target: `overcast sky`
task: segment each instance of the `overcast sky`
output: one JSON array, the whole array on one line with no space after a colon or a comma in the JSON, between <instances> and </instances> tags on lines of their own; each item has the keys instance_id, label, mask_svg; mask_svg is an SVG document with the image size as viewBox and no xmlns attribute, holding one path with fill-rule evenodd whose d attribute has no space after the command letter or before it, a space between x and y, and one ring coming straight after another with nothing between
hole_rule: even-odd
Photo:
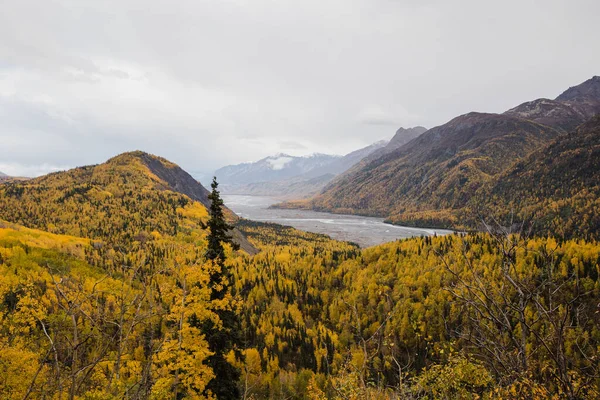
<instances>
[{"instance_id":1,"label":"overcast sky","mask_svg":"<svg viewBox=\"0 0 600 400\"><path fill-rule=\"evenodd\" d=\"M469 111L501 112L524 101L540 97L556 97L562 91L600 73L600 0L531 1L341 0L218 0L113 0L1 0L0 5L0 171L13 175L35 176L58 169L102 162L121 152L139 149L166 157L199 176L224 165L255 160L277 152L301 155L316 152L343 154L394 134L396 128L422 125L430 128Z\"/></svg>"}]
</instances>

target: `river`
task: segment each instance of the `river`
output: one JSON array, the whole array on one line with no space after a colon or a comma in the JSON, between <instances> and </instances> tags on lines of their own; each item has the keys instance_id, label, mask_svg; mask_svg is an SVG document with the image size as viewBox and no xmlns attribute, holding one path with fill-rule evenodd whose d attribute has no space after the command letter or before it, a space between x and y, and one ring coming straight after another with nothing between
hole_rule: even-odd
<instances>
[{"instance_id":1,"label":"river","mask_svg":"<svg viewBox=\"0 0 600 400\"><path fill-rule=\"evenodd\" d=\"M277 199L261 196L233 195L222 195L225 204L239 216L246 219L258 221L275 223L292 227L309 232L326 234L333 238L338 240L355 242L362 247L367 247L407 237L433 235L444 235L453 232L449 230L418 228L400 226L383 223L384 219L379 218L318 212L307 210L294 210L268 209L270 205L277 203Z\"/></svg>"}]
</instances>

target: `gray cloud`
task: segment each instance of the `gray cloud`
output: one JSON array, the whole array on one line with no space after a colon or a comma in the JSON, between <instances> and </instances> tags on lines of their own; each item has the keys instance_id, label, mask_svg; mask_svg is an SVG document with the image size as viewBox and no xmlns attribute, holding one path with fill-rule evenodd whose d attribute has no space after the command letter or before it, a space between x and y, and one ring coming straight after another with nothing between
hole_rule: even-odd
<instances>
[{"instance_id":1,"label":"gray cloud","mask_svg":"<svg viewBox=\"0 0 600 400\"><path fill-rule=\"evenodd\" d=\"M43 173L58 168L101 162L119 152L140 149L160 154L193 171L208 172L224 164L251 161L280 151L344 153L392 135L399 126L421 125L432 127L471 110L500 112L528 99L557 96L561 91L599 73L600 55L596 50L600 27L595 18L600 14L600 3L590 0L508 1L492 3L473 0L454 2L401 0L211 1L201 0L161 1L11 0L0 3L0 166L20 175Z\"/></svg>"}]
</instances>

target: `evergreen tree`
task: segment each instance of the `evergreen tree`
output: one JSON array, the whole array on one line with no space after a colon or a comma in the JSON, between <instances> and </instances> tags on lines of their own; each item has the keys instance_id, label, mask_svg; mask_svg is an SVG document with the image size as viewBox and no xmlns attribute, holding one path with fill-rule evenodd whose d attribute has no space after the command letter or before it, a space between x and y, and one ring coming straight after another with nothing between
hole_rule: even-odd
<instances>
[{"instance_id":1,"label":"evergreen tree","mask_svg":"<svg viewBox=\"0 0 600 400\"><path fill-rule=\"evenodd\" d=\"M204 330L210 349L214 354L208 358L208 365L214 370L215 378L207 385L207 389L211 391L219 400L228 399L240 399L240 394L238 383L241 372L226 360L226 355L233 349L238 357L241 344L241 329L239 319L231 305L225 308L219 307L214 310L222 323L219 327L211 320L204 321ZM210 216L207 226L209 230L208 240L207 259L213 262L210 274L211 300L222 300L232 285L232 275L225 263L224 243L229 243L236 251L239 247L228 233L234 227L226 222L223 211L224 204L217 189L218 184L215 176L211 185L212 191L208 197L211 203L209 212Z\"/></svg>"}]
</instances>

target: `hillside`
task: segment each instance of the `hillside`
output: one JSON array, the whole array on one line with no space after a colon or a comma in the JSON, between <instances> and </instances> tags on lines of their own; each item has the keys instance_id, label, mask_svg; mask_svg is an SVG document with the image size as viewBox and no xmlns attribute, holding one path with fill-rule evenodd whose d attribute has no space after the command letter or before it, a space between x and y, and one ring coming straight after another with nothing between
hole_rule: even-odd
<instances>
[{"instance_id":1,"label":"hillside","mask_svg":"<svg viewBox=\"0 0 600 400\"><path fill-rule=\"evenodd\" d=\"M387 217L397 213L435 211L444 219L447 210L465 205L472 194L492 176L502 171L507 164L524 156L558 135L557 131L544 125L507 116L492 114L471 113L456 118L444 125L431 129L402 147L368 163L358 170L335 181L311 201L309 206L317 210L325 210L346 213L356 213Z\"/></svg>"},{"instance_id":2,"label":"hillside","mask_svg":"<svg viewBox=\"0 0 600 400\"><path fill-rule=\"evenodd\" d=\"M376 150L361 160L338 177L335 179L338 180L342 179L346 176L361 170L364 166L373 161L393 152L407 143L425 133L428 130L420 125L415 127L407 128L400 127L390 141L383 147ZM334 179L332 185L336 184Z\"/></svg>"},{"instance_id":3,"label":"hillside","mask_svg":"<svg viewBox=\"0 0 600 400\"><path fill-rule=\"evenodd\" d=\"M162 158L138 151L119 155L102 164L77 168L68 171L55 173L21 182L11 182L0 187L0 218L18 224L55 233L102 240L113 246L129 246L133 242L149 237L154 231L160 235L176 235L182 230L191 229L207 217L208 191L178 166ZM236 236L245 251L254 252L253 247L237 231ZM235 215L229 211L230 218L235 219Z\"/></svg>"},{"instance_id":4,"label":"hillside","mask_svg":"<svg viewBox=\"0 0 600 400\"><path fill-rule=\"evenodd\" d=\"M489 220L489 216L494 216L508 226L511 218L515 221L526 221L534 225L530 228L541 234L555 234L563 237L600 238L600 159L600 114L571 132L558 138L548 146L530 155L505 171L481 190L466 209L462 211L463 217L468 219L468 215L477 215L482 219Z\"/></svg>"},{"instance_id":5,"label":"hillside","mask_svg":"<svg viewBox=\"0 0 600 400\"><path fill-rule=\"evenodd\" d=\"M360 165L332 182L318 195L309 201L284 203L282 207L307 207L317 210L382 216L395 223L438 227L461 226L461 222L457 220L458 211L467 205L480 188L493 181L508 168L534 151L546 146L560 135L578 125L600 111L600 78L595 77L579 85L569 89L554 100L540 99L521 105L502 114L469 113L458 117L443 125L433 128L394 151Z\"/></svg>"}]
</instances>

